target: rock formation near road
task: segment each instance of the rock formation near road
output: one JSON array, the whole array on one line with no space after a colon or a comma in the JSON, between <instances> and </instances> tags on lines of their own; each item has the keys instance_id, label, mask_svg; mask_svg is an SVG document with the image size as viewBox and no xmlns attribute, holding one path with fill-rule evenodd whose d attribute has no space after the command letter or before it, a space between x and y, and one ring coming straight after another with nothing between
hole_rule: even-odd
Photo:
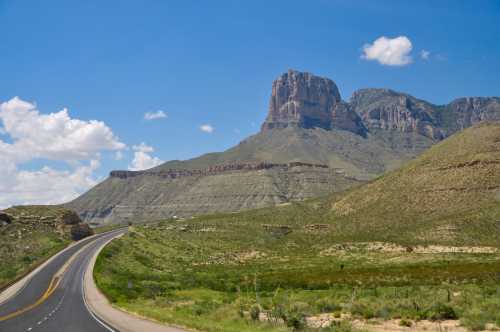
<instances>
[{"instance_id":1,"label":"rock formation near road","mask_svg":"<svg viewBox=\"0 0 500 332\"><path fill-rule=\"evenodd\" d=\"M317 196L344 189L398 167L436 143L454 133L484 120L500 120L500 98L460 98L447 105L435 105L406 94L386 89L363 89L355 92L349 102L343 101L335 83L330 79L291 70L279 76L273 83L268 114L259 132L224 152L207 154L187 161L170 161L149 170L137 172L113 171L108 179L75 200L65 205L74 210L87 222L122 222L165 218L175 216L182 217L204 213L223 212L262 207Z\"/></svg>"}]
</instances>

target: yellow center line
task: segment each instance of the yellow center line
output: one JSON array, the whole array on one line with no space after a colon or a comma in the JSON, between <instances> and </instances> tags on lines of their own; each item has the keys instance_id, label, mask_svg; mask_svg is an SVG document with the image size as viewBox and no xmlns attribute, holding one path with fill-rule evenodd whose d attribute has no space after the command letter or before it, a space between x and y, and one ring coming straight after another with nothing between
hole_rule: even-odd
<instances>
[{"instance_id":1,"label":"yellow center line","mask_svg":"<svg viewBox=\"0 0 500 332\"><path fill-rule=\"evenodd\" d=\"M26 312L35 308L41 304L47 299L51 296L58 286L60 281L60 277L54 276L56 277L53 277L49 285L49 286L43 295L34 303L23 308L19 310L2 317L0 317L0 322L3 321L16 317Z\"/></svg>"}]
</instances>

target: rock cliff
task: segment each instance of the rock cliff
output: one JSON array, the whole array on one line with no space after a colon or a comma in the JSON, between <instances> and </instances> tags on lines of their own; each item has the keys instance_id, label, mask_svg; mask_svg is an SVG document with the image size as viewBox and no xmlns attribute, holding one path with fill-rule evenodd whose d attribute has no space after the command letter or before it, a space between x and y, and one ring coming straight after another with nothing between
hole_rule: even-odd
<instances>
[{"instance_id":1,"label":"rock cliff","mask_svg":"<svg viewBox=\"0 0 500 332\"><path fill-rule=\"evenodd\" d=\"M262 126L262 130L270 130L278 128L285 128L291 126L295 126L308 129L316 127L329 130L334 128L347 130L360 135L366 135L366 130L359 116L350 108L349 104L342 102L337 86L332 80L307 73L289 70L273 82L268 114L267 118Z\"/></svg>"}]
</instances>

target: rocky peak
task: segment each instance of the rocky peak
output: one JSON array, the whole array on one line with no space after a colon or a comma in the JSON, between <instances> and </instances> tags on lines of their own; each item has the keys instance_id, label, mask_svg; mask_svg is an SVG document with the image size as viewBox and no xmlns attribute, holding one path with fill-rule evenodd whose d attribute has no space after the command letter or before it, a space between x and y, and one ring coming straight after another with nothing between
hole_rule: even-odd
<instances>
[{"instance_id":1,"label":"rocky peak","mask_svg":"<svg viewBox=\"0 0 500 332\"><path fill-rule=\"evenodd\" d=\"M448 124L447 124L452 132L462 130L482 121L500 121L500 98L496 97L463 97L455 100L446 106L445 111L449 114L454 121Z\"/></svg>"},{"instance_id":2,"label":"rocky peak","mask_svg":"<svg viewBox=\"0 0 500 332\"><path fill-rule=\"evenodd\" d=\"M355 92L350 100L350 104L353 109L362 119L365 126L369 129L395 130L403 132L415 132L432 139L440 140L444 137L444 133L439 126L436 112L437 107L427 102L418 99L410 95L387 89L362 89Z\"/></svg>"},{"instance_id":3,"label":"rocky peak","mask_svg":"<svg viewBox=\"0 0 500 332\"><path fill-rule=\"evenodd\" d=\"M352 111L348 104L342 102L339 91L335 83L331 79L316 76L306 72L301 72L289 70L273 82L272 87L272 92L269 105L269 112L265 122L262 126L262 130L291 127L295 126L305 128L312 128L317 127L325 129L330 129L335 128L347 130L364 135L366 132L361 120L356 113Z\"/></svg>"}]
</instances>

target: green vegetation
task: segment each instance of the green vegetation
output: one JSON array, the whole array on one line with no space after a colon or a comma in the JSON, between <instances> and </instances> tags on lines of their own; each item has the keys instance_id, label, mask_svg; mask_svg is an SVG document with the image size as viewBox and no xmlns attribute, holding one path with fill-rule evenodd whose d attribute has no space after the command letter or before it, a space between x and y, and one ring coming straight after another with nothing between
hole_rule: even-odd
<instances>
[{"instance_id":1,"label":"green vegetation","mask_svg":"<svg viewBox=\"0 0 500 332\"><path fill-rule=\"evenodd\" d=\"M168 221L155 226L134 227L129 234L106 247L96 263L95 275L99 286L116 305L125 309L163 321L207 331L283 331L305 328L305 318L325 313L346 317L392 319L403 318L410 322L425 319L432 320L461 319L464 325L473 328L480 318L489 323L493 323L500 318L500 289L498 285L500 270L500 253L430 253L372 250L363 245L351 246L346 250L340 249L331 254L331 235L327 232L314 234L296 228L285 235L254 223L234 225L218 215L188 221ZM477 312L489 312L478 318Z\"/></svg>"},{"instance_id":2,"label":"green vegetation","mask_svg":"<svg viewBox=\"0 0 500 332\"><path fill-rule=\"evenodd\" d=\"M80 221L77 215L66 209L58 207L40 206L21 206L8 209L5 211L12 220L9 224L5 223L0 224L0 289L4 288L12 282L25 274L54 254L68 245L71 241L70 231L72 226Z\"/></svg>"},{"instance_id":3,"label":"green vegetation","mask_svg":"<svg viewBox=\"0 0 500 332\"><path fill-rule=\"evenodd\" d=\"M346 331L353 328L348 321L357 318L367 321L397 320L400 326L413 326L422 321L456 320L471 330L483 329L488 324L500 324L500 144L500 124L484 124L467 130L437 145L400 170L388 174L368 184L334 196L277 207L230 214L217 214L185 220L167 220L158 224L133 227L129 234L107 246L99 257L94 272L98 285L116 306L162 321L207 331L284 331L313 329L320 314L327 314L331 327L322 330Z\"/></svg>"}]
</instances>

